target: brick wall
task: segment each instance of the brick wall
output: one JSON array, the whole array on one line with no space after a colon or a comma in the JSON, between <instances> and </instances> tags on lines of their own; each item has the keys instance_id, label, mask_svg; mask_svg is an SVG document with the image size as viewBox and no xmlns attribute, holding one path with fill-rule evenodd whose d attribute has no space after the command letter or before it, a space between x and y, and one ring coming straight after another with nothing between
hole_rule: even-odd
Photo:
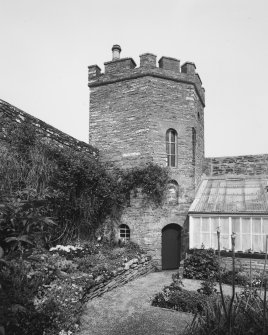
<instances>
[{"instance_id":1,"label":"brick wall","mask_svg":"<svg viewBox=\"0 0 268 335\"><path fill-rule=\"evenodd\" d=\"M231 175L268 175L268 154L264 154L262 155L251 155L241 156L225 157L221 157L205 158L204 171L208 176Z\"/></svg>"},{"instance_id":2,"label":"brick wall","mask_svg":"<svg viewBox=\"0 0 268 335\"><path fill-rule=\"evenodd\" d=\"M144 248L161 264L161 242L162 230L167 224L175 223L182 227L182 239L181 244L182 252L187 248L188 238L188 225L187 214L194 197L196 187L202 174L204 154L204 92L200 78L195 72L195 66L192 62L184 64L180 72L180 62L175 58L162 57L159 63L160 67L156 67L156 56L151 54L142 54L141 59L141 65L138 69L133 59L127 58L105 63L105 74L100 73L98 65L89 66L90 109L89 118L89 133L90 143L100 149L100 160L112 163L117 166L127 168L144 164L151 161L165 167L167 163L166 152L166 131L170 128L175 129L178 135L178 166L171 169L171 179L176 181L178 185L178 204L167 204L160 208L154 208L150 206L144 206L144 200L138 196L131 199L131 206L125 209L120 222L115 223L117 228L121 223L129 225L131 232L131 239L139 244ZM193 157L192 128L196 130L196 151L195 160Z\"/></svg>"}]
</instances>

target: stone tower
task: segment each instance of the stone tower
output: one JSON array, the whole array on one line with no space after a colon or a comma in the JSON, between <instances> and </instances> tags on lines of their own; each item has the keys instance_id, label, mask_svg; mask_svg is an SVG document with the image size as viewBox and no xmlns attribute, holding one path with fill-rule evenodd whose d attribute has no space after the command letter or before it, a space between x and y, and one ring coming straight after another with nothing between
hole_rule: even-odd
<instances>
[{"instance_id":1,"label":"stone tower","mask_svg":"<svg viewBox=\"0 0 268 335\"><path fill-rule=\"evenodd\" d=\"M170 239L178 229L179 245L175 253L179 253L179 261L188 247L188 225L187 214L194 197L196 188L201 176L204 157L204 108L205 104L204 91L199 75L195 72L196 68L194 63L186 62L181 66L179 60L171 57L161 57L156 66L156 56L150 53L142 54L140 58L140 67L136 68L136 64L132 58L120 58L121 49L120 45L114 45L112 49L113 56L111 61L104 63L105 69L103 74L97 65L88 66L88 84L90 91L89 135L90 143L99 149L101 159L120 167L130 167L140 165L150 161L163 166L169 166L171 173L171 185L170 189L172 201L167 200L164 207L155 209L143 208L138 199L132 199L131 207L126 209L120 224L129 229L131 239L150 251L160 266L166 253L164 244L171 244L169 240L165 243L165 238ZM165 268L173 268L173 265L161 265ZM174 202L174 193L176 198Z\"/></svg>"}]
</instances>

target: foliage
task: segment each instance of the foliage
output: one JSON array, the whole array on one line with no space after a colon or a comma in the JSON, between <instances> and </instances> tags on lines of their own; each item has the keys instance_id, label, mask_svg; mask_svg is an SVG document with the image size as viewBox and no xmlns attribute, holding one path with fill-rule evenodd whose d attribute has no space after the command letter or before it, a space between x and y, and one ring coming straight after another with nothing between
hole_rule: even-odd
<instances>
[{"instance_id":1,"label":"foliage","mask_svg":"<svg viewBox=\"0 0 268 335\"><path fill-rule=\"evenodd\" d=\"M242 286L247 286L259 287L261 283L261 276L260 272L256 272L254 271L251 276L251 279L248 272L242 270L236 269L235 272L235 284ZM227 270L222 273L222 281L223 283L231 285L232 283L233 270Z\"/></svg>"},{"instance_id":2,"label":"foliage","mask_svg":"<svg viewBox=\"0 0 268 335\"><path fill-rule=\"evenodd\" d=\"M35 335L44 334L51 335L73 333L77 330L84 301L87 293L101 276L102 280L109 279L114 275L114 271L123 265L126 260L139 257L141 250L133 244L120 248L92 242L73 246L58 246L51 251L34 249L30 254L24 253L22 258L17 258L14 252L0 262L0 280L2 287L0 291L0 311L4 306L4 324L7 334L20 335L30 334ZM90 263L89 268L80 264L85 264L85 260Z\"/></svg>"},{"instance_id":3,"label":"foliage","mask_svg":"<svg viewBox=\"0 0 268 335\"><path fill-rule=\"evenodd\" d=\"M228 318L225 313L223 304L221 299L207 301L207 303L201 314L196 315L191 325L187 327L184 333L186 335L216 334L221 335L233 334L232 335L266 334L268 323L263 317L264 311L268 312L268 305L264 303L260 296L255 294L246 296L242 293L234 302L233 311L231 321L231 334L228 325ZM230 298L225 298L225 304L229 310Z\"/></svg>"},{"instance_id":4,"label":"foliage","mask_svg":"<svg viewBox=\"0 0 268 335\"><path fill-rule=\"evenodd\" d=\"M152 305L164 308L172 309L185 312L198 313L202 311L204 307L203 307L207 300L207 296L194 291L190 291L179 288L177 288L170 286L168 286L163 289L163 291L157 294L152 301Z\"/></svg>"},{"instance_id":5,"label":"foliage","mask_svg":"<svg viewBox=\"0 0 268 335\"><path fill-rule=\"evenodd\" d=\"M119 217L127 202L128 194L142 193L146 204L160 205L162 203L168 178L168 171L152 163L139 167L127 170L113 169L102 164L90 154L66 147L62 148L47 140L43 140L32 125L11 123L4 128L6 135L6 143L1 147L0 164L0 178L2 182L0 186L0 244L9 250L11 245L21 251L33 241L49 246L53 245L58 242L66 243L80 237L93 236L97 228L108 218Z\"/></svg>"},{"instance_id":6,"label":"foliage","mask_svg":"<svg viewBox=\"0 0 268 335\"><path fill-rule=\"evenodd\" d=\"M219 269L219 263L216 255L213 249L194 249L192 254L184 261L184 273L183 273L185 278L194 279L205 279L215 277L217 276Z\"/></svg>"},{"instance_id":7,"label":"foliage","mask_svg":"<svg viewBox=\"0 0 268 335\"><path fill-rule=\"evenodd\" d=\"M163 203L166 187L169 180L168 170L150 162L146 166L140 167L136 167L132 169L128 169L122 172L121 173L121 185L123 192L126 195L133 190L134 194L139 189L146 197L145 201L153 203L158 206Z\"/></svg>"},{"instance_id":8,"label":"foliage","mask_svg":"<svg viewBox=\"0 0 268 335\"><path fill-rule=\"evenodd\" d=\"M217 289L215 287L216 285L215 278L211 277L209 278L208 278L202 282L201 283L201 288L197 290L198 292L209 296L215 293L217 293Z\"/></svg>"},{"instance_id":9,"label":"foliage","mask_svg":"<svg viewBox=\"0 0 268 335\"><path fill-rule=\"evenodd\" d=\"M191 325L186 330L184 334L190 335L195 334L199 335L204 334L233 335L246 334L244 335L255 334L267 334L268 327L267 316L268 308L266 296L267 294L267 279L264 277L264 292L262 297L261 293L256 291L252 286L251 278L253 278L251 268L249 278L245 273L237 271L235 268L235 235L234 232L231 236L232 246L232 271L229 271L222 275L220 267L218 276L220 288L220 297L214 301L208 301L206 307L202 312L196 315ZM232 282L232 296L230 297L223 296L222 282L223 280ZM250 285L245 288L240 295L235 294L235 287L236 283L243 284L247 283L249 279ZM220 232L218 229L217 233L219 254L218 252L219 264L220 262Z\"/></svg>"},{"instance_id":10,"label":"foliage","mask_svg":"<svg viewBox=\"0 0 268 335\"><path fill-rule=\"evenodd\" d=\"M164 287L164 288L160 293L156 294L152 301L152 305L155 306L171 309L179 311L194 313L200 313L203 309L205 304L208 299L213 299L213 297L208 297L208 295L202 294L194 291L190 291L183 289L183 283L178 273L176 273L172 275L173 282L168 286Z\"/></svg>"}]
</instances>

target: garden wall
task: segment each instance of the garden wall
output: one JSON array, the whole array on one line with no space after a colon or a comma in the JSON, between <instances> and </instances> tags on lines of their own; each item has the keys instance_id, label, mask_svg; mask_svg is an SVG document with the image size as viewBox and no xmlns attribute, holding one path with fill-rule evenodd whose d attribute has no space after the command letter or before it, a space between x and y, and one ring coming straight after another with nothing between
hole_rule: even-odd
<instances>
[{"instance_id":1,"label":"garden wall","mask_svg":"<svg viewBox=\"0 0 268 335\"><path fill-rule=\"evenodd\" d=\"M94 298L102 295L106 292L113 290L115 288L122 286L136 278L155 271L156 269L154 262L151 258L147 256L140 259L136 258L131 260L123 265L125 266L120 268L112 272L114 276L110 279L106 280L103 275L98 276L95 280L95 284L89 291L86 295L86 300L90 300Z\"/></svg>"},{"instance_id":2,"label":"garden wall","mask_svg":"<svg viewBox=\"0 0 268 335\"><path fill-rule=\"evenodd\" d=\"M250 175L254 176L257 175L267 175L268 171L268 154L261 155L251 155L239 156L221 157L217 157L205 158L203 168L206 175L210 176L229 175Z\"/></svg>"},{"instance_id":3,"label":"garden wall","mask_svg":"<svg viewBox=\"0 0 268 335\"><path fill-rule=\"evenodd\" d=\"M92 146L84 142L78 140L69 135L66 134L44 122L36 118L14 106L0 99L0 140L5 138L5 128L8 124L12 123L23 124L23 123L32 125L40 136L42 138L48 141L52 141L56 145L60 147L69 147L73 148L78 151L84 151L97 157L98 155L98 150Z\"/></svg>"}]
</instances>

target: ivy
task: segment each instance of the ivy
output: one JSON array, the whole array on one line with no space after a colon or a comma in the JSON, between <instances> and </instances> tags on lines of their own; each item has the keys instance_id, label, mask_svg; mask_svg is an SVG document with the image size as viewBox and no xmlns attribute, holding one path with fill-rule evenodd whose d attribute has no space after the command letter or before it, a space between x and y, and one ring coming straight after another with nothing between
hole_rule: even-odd
<instances>
[{"instance_id":1,"label":"ivy","mask_svg":"<svg viewBox=\"0 0 268 335\"><path fill-rule=\"evenodd\" d=\"M151 205L160 206L163 202L166 186L169 179L167 169L152 163L130 169L108 169L91 155L85 152L80 152L70 148L61 148L52 142L44 142L36 132L34 128L27 125L13 125L5 129L6 133L6 142L1 146L0 165L0 175L2 182L0 186L0 197L2 205L0 209L0 246L8 242L21 245L31 241L40 239L49 245L60 242L64 243L83 235L90 236L109 217L119 217L125 207L130 193L135 194L141 191L146 206Z\"/></svg>"},{"instance_id":2,"label":"ivy","mask_svg":"<svg viewBox=\"0 0 268 335\"><path fill-rule=\"evenodd\" d=\"M145 196L146 204L150 203L160 207L163 203L166 187L169 180L169 176L168 169L160 166L151 162L146 165L141 167L136 167L132 169L125 170L122 174L122 188L125 194L132 191L135 193L139 189L144 196Z\"/></svg>"}]
</instances>

